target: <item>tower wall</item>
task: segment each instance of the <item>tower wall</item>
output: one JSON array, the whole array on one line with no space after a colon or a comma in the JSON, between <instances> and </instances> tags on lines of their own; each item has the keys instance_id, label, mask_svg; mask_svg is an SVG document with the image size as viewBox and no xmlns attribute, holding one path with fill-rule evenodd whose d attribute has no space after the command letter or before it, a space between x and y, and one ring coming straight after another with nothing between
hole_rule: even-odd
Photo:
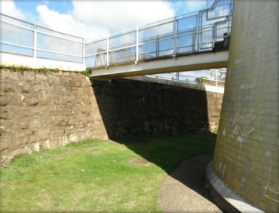
<instances>
[{"instance_id":1,"label":"tower wall","mask_svg":"<svg viewBox=\"0 0 279 213\"><path fill-rule=\"evenodd\" d=\"M279 53L278 37L279 27L278 23L279 17L279 1L253 1L235 1L232 28L232 34L229 53L229 62L223 102L217 140L214 157L213 167L215 172L223 182L235 192L261 209L268 212L279 212L279 206L279 91L279 65L278 67Z\"/></svg>"}]
</instances>

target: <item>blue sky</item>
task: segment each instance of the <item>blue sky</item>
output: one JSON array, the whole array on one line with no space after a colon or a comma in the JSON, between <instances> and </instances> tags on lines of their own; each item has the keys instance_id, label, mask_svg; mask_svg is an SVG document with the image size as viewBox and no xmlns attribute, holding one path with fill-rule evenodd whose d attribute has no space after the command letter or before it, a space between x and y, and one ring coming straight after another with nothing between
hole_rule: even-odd
<instances>
[{"instance_id":1,"label":"blue sky","mask_svg":"<svg viewBox=\"0 0 279 213\"><path fill-rule=\"evenodd\" d=\"M36 7L43 4L47 5L49 9L54 10L60 13L69 13L74 7L71 0L18 0L12 0L14 1L16 6L22 10L30 13L34 16L38 16L39 15L37 11L36 12ZM165 0L165 1L170 3L175 12L175 15L180 15L185 13L190 12L204 8L206 5L207 0ZM146 2L146 5L148 5L148 1L146 0L142 0ZM101 0L94 0L97 1L103 1ZM116 1L121 2L120 0L116 0ZM122 0L123 3L125 3L125 0L124 1ZM110 0L108 1L112 1L114 0ZM82 2L79 3L82 4ZM148 0L151 1L153 0Z\"/></svg>"},{"instance_id":2,"label":"blue sky","mask_svg":"<svg viewBox=\"0 0 279 213\"><path fill-rule=\"evenodd\" d=\"M96 0L92 1L86 0L7 0L1 0L0 4L0 9L1 13L8 15L48 28L62 32L82 37L87 41L95 40L116 32L131 28L132 28L175 16L176 16L206 8L207 0L134 0L130 1L126 0Z\"/></svg>"},{"instance_id":3,"label":"blue sky","mask_svg":"<svg viewBox=\"0 0 279 213\"><path fill-rule=\"evenodd\" d=\"M60 13L69 13L73 8L73 6L72 1L68 0L51 0L47 1L35 0L37 1L31 0L15 0L15 5L19 8L24 11L27 11L33 14L33 16L37 16L40 14L36 11L36 7L40 5L47 5L49 9L54 10Z\"/></svg>"}]
</instances>

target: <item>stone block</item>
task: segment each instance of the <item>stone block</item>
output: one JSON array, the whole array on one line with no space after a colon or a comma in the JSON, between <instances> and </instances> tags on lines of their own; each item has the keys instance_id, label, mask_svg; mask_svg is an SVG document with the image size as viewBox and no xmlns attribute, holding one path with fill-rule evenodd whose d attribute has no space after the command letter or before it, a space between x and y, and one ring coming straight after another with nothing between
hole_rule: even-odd
<instances>
[{"instance_id":1,"label":"stone block","mask_svg":"<svg viewBox=\"0 0 279 213\"><path fill-rule=\"evenodd\" d=\"M1 141L0 145L1 155L3 150L8 150L12 148L12 138L10 134L6 135L4 135L0 134L0 141Z\"/></svg>"},{"instance_id":2,"label":"stone block","mask_svg":"<svg viewBox=\"0 0 279 213\"><path fill-rule=\"evenodd\" d=\"M2 68L0 70L0 79L7 80L20 80L20 78L17 72L12 71L8 69Z\"/></svg>"},{"instance_id":3,"label":"stone block","mask_svg":"<svg viewBox=\"0 0 279 213\"><path fill-rule=\"evenodd\" d=\"M31 70L27 70L29 71L25 71L21 74L20 75L22 76L21 79L26 79L24 80L30 81L35 80L35 72Z\"/></svg>"},{"instance_id":4,"label":"stone block","mask_svg":"<svg viewBox=\"0 0 279 213\"><path fill-rule=\"evenodd\" d=\"M74 80L73 79L69 77L64 76L62 77L61 78L61 86L66 87L74 87L75 83L74 85Z\"/></svg>"},{"instance_id":5,"label":"stone block","mask_svg":"<svg viewBox=\"0 0 279 213\"><path fill-rule=\"evenodd\" d=\"M37 84L47 84L48 77L47 74L41 73L37 73L39 72L35 73L36 80Z\"/></svg>"},{"instance_id":6,"label":"stone block","mask_svg":"<svg viewBox=\"0 0 279 213\"><path fill-rule=\"evenodd\" d=\"M7 96L0 96L0 107L6 106L9 105L11 97Z\"/></svg>"},{"instance_id":7,"label":"stone block","mask_svg":"<svg viewBox=\"0 0 279 213\"><path fill-rule=\"evenodd\" d=\"M17 87L19 88L17 88L19 93L29 93L31 89L31 85L26 81L19 81Z\"/></svg>"},{"instance_id":8,"label":"stone block","mask_svg":"<svg viewBox=\"0 0 279 213\"><path fill-rule=\"evenodd\" d=\"M17 91L18 83L15 81L11 80L7 80L5 81L1 80L0 82L1 86L1 92L10 93L18 92Z\"/></svg>"},{"instance_id":9,"label":"stone block","mask_svg":"<svg viewBox=\"0 0 279 213\"><path fill-rule=\"evenodd\" d=\"M48 75L48 79L47 80L49 85L54 86L60 85L60 76L56 75Z\"/></svg>"},{"instance_id":10,"label":"stone block","mask_svg":"<svg viewBox=\"0 0 279 213\"><path fill-rule=\"evenodd\" d=\"M40 100L36 97L32 97L28 98L25 98L24 101L24 105L29 106L34 106L38 105L39 101Z\"/></svg>"}]
</instances>

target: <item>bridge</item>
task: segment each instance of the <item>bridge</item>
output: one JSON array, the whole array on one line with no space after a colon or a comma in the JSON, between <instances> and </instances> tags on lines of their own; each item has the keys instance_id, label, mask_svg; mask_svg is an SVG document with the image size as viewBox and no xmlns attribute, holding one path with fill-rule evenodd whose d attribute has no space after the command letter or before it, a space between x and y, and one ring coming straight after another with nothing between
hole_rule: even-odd
<instances>
[{"instance_id":1,"label":"bridge","mask_svg":"<svg viewBox=\"0 0 279 213\"><path fill-rule=\"evenodd\" d=\"M121 77L145 75L174 72L220 68L227 67L229 42L231 35L231 27L233 4L233 0L215 0L209 8L199 11L164 20L146 25L137 27L113 34L105 38L89 43L84 42L83 38L78 37L51 30L31 23L13 18L0 13L0 24L1 30L0 49L1 65L11 65L26 66L34 68L46 68L77 71L82 71L87 68L92 71L90 78L97 80L105 80L117 77Z\"/></svg>"},{"instance_id":2,"label":"bridge","mask_svg":"<svg viewBox=\"0 0 279 213\"><path fill-rule=\"evenodd\" d=\"M189 14L138 27L114 34L108 37L85 45L86 53L86 63L88 68L92 71L90 77L91 79L100 80L105 80L117 77L125 77L172 72L189 71L214 68L220 68L227 67L229 52L228 54L229 43L231 32L231 24L233 5L233 1L224 1L218 0L213 3L211 7L204 10Z\"/></svg>"}]
</instances>

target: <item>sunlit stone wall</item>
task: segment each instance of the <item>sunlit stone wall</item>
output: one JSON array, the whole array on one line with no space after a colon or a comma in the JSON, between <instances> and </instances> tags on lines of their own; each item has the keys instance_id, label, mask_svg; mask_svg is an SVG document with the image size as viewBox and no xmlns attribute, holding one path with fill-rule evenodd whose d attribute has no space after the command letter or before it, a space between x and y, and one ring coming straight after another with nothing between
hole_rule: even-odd
<instances>
[{"instance_id":1,"label":"sunlit stone wall","mask_svg":"<svg viewBox=\"0 0 279 213\"><path fill-rule=\"evenodd\" d=\"M56 72L33 70L20 71L16 72L9 69L0 68L0 146L1 158L0 165L6 164L16 156L38 151L42 149L53 148L65 145L71 142L80 141L87 139L108 139L107 135L91 85L89 79L79 73L67 72Z\"/></svg>"}]
</instances>

